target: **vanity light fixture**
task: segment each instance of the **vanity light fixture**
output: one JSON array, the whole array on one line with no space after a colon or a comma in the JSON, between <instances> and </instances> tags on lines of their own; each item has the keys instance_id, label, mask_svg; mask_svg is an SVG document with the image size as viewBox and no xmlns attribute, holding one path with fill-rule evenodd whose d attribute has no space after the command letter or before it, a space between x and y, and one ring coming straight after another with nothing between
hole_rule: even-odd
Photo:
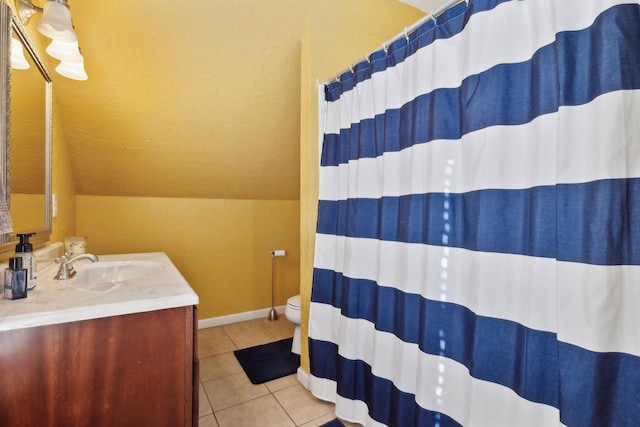
<instances>
[{"instance_id":1,"label":"vanity light fixture","mask_svg":"<svg viewBox=\"0 0 640 427\"><path fill-rule=\"evenodd\" d=\"M52 57L62 61L72 62L76 63L83 62L83 58L79 50L78 43L77 41L73 42L64 42L56 40L52 40L50 44L46 49L47 54L48 54Z\"/></svg>"},{"instance_id":2,"label":"vanity light fixture","mask_svg":"<svg viewBox=\"0 0 640 427\"><path fill-rule=\"evenodd\" d=\"M59 65L55 69L59 74L70 79L79 80L87 80L88 77L84 69L83 61L79 62L61 61Z\"/></svg>"},{"instance_id":3,"label":"vanity light fixture","mask_svg":"<svg viewBox=\"0 0 640 427\"><path fill-rule=\"evenodd\" d=\"M12 37L11 42L11 69L18 69L22 70L30 68L30 65L26 59L22 43L17 39Z\"/></svg>"},{"instance_id":4,"label":"vanity light fixture","mask_svg":"<svg viewBox=\"0 0 640 427\"><path fill-rule=\"evenodd\" d=\"M26 26L29 22L31 17L36 13L43 13L36 26L39 32L53 40L46 50L49 55L61 61L55 70L62 76L77 80L87 80L88 77L84 68L84 60L78 46L78 38L72 23L70 10L66 0L47 0L42 8L35 6L31 0L16 0L16 4L21 21Z\"/></svg>"},{"instance_id":5,"label":"vanity light fixture","mask_svg":"<svg viewBox=\"0 0 640 427\"><path fill-rule=\"evenodd\" d=\"M39 32L48 37L55 40L67 42L72 42L78 40L76 33L71 20L71 14L68 6L65 0L57 0L53 1L46 1L43 10L43 15L36 25Z\"/></svg>"}]
</instances>

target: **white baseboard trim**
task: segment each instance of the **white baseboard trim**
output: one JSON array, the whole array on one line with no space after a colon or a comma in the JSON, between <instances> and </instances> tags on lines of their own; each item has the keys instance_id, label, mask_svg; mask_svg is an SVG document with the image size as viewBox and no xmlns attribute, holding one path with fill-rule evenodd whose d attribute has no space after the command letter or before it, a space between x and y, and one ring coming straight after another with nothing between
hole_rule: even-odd
<instances>
[{"instance_id":1,"label":"white baseboard trim","mask_svg":"<svg viewBox=\"0 0 640 427\"><path fill-rule=\"evenodd\" d=\"M271 308L263 309L235 314L198 320L198 329L206 328L225 325L233 323L262 318L267 318L268 315ZM284 317L285 305L275 307L276 311Z\"/></svg>"},{"instance_id":2,"label":"white baseboard trim","mask_svg":"<svg viewBox=\"0 0 640 427\"><path fill-rule=\"evenodd\" d=\"M300 366L297 370L297 378L300 384L308 390L310 389L310 374L302 368Z\"/></svg>"}]
</instances>

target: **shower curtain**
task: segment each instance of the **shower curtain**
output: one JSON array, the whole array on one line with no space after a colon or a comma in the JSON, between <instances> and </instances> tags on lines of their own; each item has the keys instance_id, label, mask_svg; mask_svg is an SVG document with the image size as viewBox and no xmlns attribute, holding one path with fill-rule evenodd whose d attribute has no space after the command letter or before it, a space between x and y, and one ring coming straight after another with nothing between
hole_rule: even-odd
<instances>
[{"instance_id":1,"label":"shower curtain","mask_svg":"<svg viewBox=\"0 0 640 427\"><path fill-rule=\"evenodd\" d=\"M310 389L317 397L335 402L338 417L369 426L613 427L640 426L640 8L639 3L611 0L473 0L457 5L360 62L321 89L320 120L322 142L318 217L309 328Z\"/></svg>"}]
</instances>

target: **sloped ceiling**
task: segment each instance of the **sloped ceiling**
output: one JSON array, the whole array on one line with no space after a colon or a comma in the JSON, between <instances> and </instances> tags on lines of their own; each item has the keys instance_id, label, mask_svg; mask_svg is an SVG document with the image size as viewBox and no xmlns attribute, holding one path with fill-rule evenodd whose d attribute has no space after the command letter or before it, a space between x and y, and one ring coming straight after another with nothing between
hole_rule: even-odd
<instances>
[{"instance_id":1,"label":"sloped ceiling","mask_svg":"<svg viewBox=\"0 0 640 427\"><path fill-rule=\"evenodd\" d=\"M440 6L444 3L444 0L440 1L436 0L398 0L412 6L426 13L429 13L436 8Z\"/></svg>"},{"instance_id":2,"label":"sloped ceiling","mask_svg":"<svg viewBox=\"0 0 640 427\"><path fill-rule=\"evenodd\" d=\"M122 2L68 0L90 80L82 82L65 79L53 72L54 94L71 158L77 194L85 195L294 200L299 198L300 40L307 15L317 8L340 3L336 0L234 0L194 1L141 0ZM429 9L430 0L407 1L412 5ZM41 7L45 0L34 0L34 4Z\"/></svg>"}]
</instances>

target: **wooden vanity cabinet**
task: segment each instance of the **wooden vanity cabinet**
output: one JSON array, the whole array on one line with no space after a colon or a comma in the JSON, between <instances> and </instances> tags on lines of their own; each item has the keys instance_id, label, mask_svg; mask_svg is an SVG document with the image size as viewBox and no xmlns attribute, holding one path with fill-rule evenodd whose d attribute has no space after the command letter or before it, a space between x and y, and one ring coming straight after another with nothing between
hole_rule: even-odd
<instances>
[{"instance_id":1,"label":"wooden vanity cabinet","mask_svg":"<svg viewBox=\"0 0 640 427\"><path fill-rule=\"evenodd\" d=\"M62 427L171 426L198 426L198 405L197 310L192 306L146 312L0 332L0 424L4 427L35 427L58 426Z\"/></svg>"}]
</instances>

